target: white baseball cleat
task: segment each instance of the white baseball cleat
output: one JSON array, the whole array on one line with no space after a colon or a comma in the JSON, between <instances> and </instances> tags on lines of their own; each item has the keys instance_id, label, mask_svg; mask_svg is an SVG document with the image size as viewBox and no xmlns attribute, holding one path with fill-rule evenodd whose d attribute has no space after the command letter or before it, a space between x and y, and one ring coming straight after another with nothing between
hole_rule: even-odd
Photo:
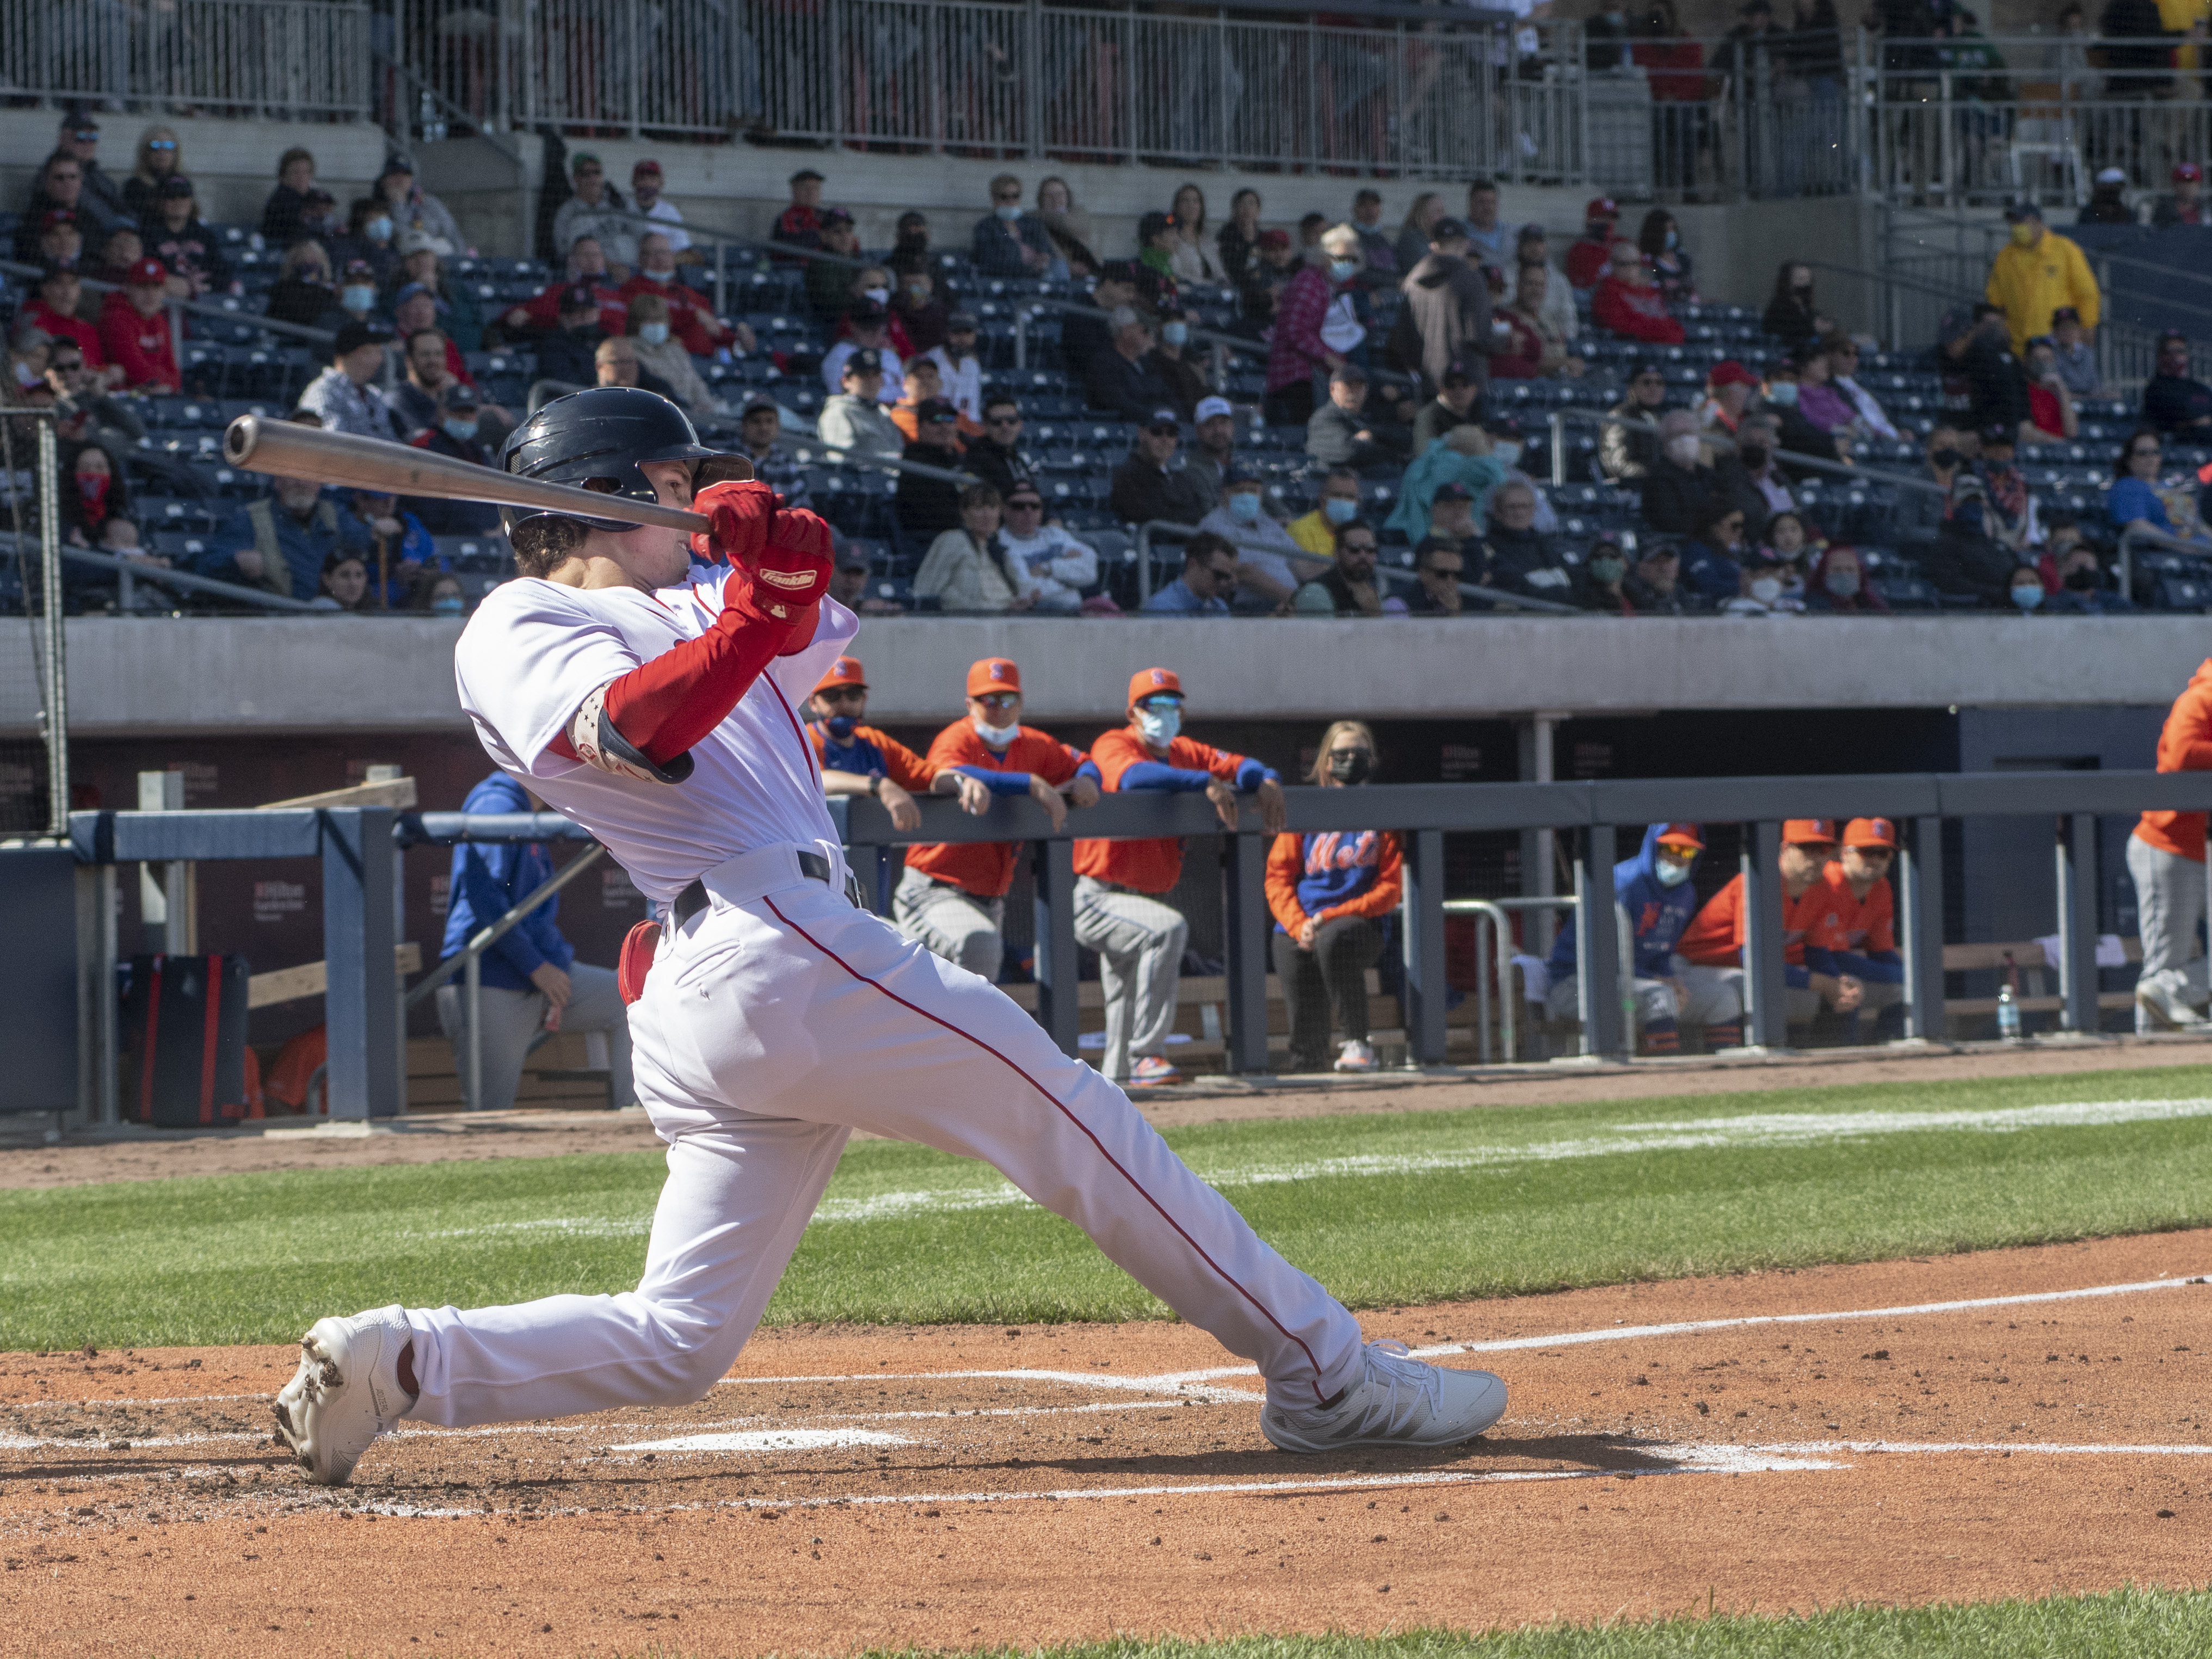
<instances>
[{"instance_id":1,"label":"white baseball cleat","mask_svg":"<svg viewBox=\"0 0 2212 1659\"><path fill-rule=\"evenodd\" d=\"M2166 981L2163 974L2141 980L2134 991L2138 1007L2149 1012L2153 1024L2160 1029L2193 1029L2204 1024L2206 1016L2185 998L2185 985L2179 988Z\"/></svg>"},{"instance_id":2,"label":"white baseball cleat","mask_svg":"<svg viewBox=\"0 0 2212 1659\"><path fill-rule=\"evenodd\" d=\"M1279 1449L1294 1453L1315 1454L1365 1445L1447 1446L1471 1439L1492 1426L1506 1410L1507 1389L1500 1377L1486 1371L1437 1368L1410 1358L1403 1343L1388 1340L1364 1344L1363 1375L1330 1406L1292 1410L1270 1403L1262 1412L1261 1426L1266 1437Z\"/></svg>"},{"instance_id":3,"label":"white baseball cleat","mask_svg":"<svg viewBox=\"0 0 2212 1659\"><path fill-rule=\"evenodd\" d=\"M412 1334L401 1308L396 1305L349 1316L319 1319L302 1340L300 1369L276 1396L273 1406L278 1437L291 1449L304 1476L313 1484L345 1485L357 1462L378 1435L390 1431L414 1400L399 1386L397 1362Z\"/></svg>"},{"instance_id":4,"label":"white baseball cleat","mask_svg":"<svg viewBox=\"0 0 2212 1659\"><path fill-rule=\"evenodd\" d=\"M1339 1058L1334 1062L1334 1070L1342 1073L1370 1073L1378 1069L1378 1063L1372 1046L1365 1041L1352 1040L1343 1042Z\"/></svg>"}]
</instances>

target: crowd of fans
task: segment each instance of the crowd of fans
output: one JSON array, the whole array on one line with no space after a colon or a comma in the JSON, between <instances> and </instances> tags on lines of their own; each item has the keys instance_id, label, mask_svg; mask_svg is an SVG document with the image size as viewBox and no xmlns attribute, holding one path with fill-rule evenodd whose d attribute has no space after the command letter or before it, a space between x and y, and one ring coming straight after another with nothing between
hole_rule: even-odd
<instances>
[{"instance_id":1,"label":"crowd of fans","mask_svg":"<svg viewBox=\"0 0 2212 1659\"><path fill-rule=\"evenodd\" d=\"M1941 397L1885 402L1863 364L1875 350L1823 313L1808 264L1784 264L1763 316L1714 325L1677 222L1661 208L1630 225L1601 198L1568 246L1512 217L1495 182L1415 195L1394 229L1378 190L1352 191L1346 217L1271 226L1257 191L1239 190L1218 221L1198 184L1183 185L1119 258L1062 179L1000 174L963 246L939 247L927 215L908 211L878 259L811 167L794 173L758 271L790 316L717 315L701 252L647 159L620 191L587 150L569 155L568 195L551 220L562 264L520 295L476 280L476 252L402 155L342 212L304 149L283 153L256 234L204 224L175 133L148 127L124 179L101 170L96 121L70 111L12 229L31 274L11 283L9 400L62 411L66 531L75 544L340 610L450 611L483 588L453 578L447 538L495 536L496 513L473 503L361 499L290 485L216 501L189 551L154 544L133 501L191 481L149 435L159 401L207 393L179 356L171 301L221 302L316 332L291 418L494 466L506 432L545 399L586 385L639 385L672 398L785 493L831 514L852 597L874 611L1380 616L1575 611L1620 615L1880 613L1899 606L2112 611L2160 600L2154 580L2119 591L2113 544L2130 527L2212 550L2188 448L2212 442L2212 389L2189 375L2186 340L2168 342L2091 511L2039 501L2041 457L2081 461L2111 404L2096 377L2100 295L2078 249L2022 206L1980 306L1911 368L1940 377ZM1565 491L1526 465L1550 408L1607 416L1576 428ZM1081 446L1024 407L1025 395L1084 410ZM1009 311L1027 308L1031 367L1012 376ZM1875 495L1841 518L1832 506L1846 490ZM1155 548L1155 570L1133 568L1139 533ZM249 289L241 263L276 270Z\"/></svg>"}]
</instances>

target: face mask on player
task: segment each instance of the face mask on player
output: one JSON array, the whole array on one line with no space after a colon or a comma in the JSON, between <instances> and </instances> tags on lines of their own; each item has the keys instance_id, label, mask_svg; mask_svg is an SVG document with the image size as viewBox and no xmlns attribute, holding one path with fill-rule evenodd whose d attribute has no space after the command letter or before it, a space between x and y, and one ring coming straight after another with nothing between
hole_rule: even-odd
<instances>
[{"instance_id":1,"label":"face mask on player","mask_svg":"<svg viewBox=\"0 0 2212 1659\"><path fill-rule=\"evenodd\" d=\"M1014 740L1019 732L1018 720L1002 728L991 726L981 715L971 716L971 722L979 738L993 749L1004 749Z\"/></svg>"},{"instance_id":2,"label":"face mask on player","mask_svg":"<svg viewBox=\"0 0 2212 1659\"><path fill-rule=\"evenodd\" d=\"M845 714L830 716L823 723L825 730L831 738L842 744L849 740L857 726L858 721L855 717Z\"/></svg>"},{"instance_id":3,"label":"face mask on player","mask_svg":"<svg viewBox=\"0 0 2212 1659\"><path fill-rule=\"evenodd\" d=\"M1164 747L1173 740L1180 730L1180 708L1170 708L1159 710L1139 709L1136 715L1138 727L1147 744L1156 747Z\"/></svg>"}]
</instances>

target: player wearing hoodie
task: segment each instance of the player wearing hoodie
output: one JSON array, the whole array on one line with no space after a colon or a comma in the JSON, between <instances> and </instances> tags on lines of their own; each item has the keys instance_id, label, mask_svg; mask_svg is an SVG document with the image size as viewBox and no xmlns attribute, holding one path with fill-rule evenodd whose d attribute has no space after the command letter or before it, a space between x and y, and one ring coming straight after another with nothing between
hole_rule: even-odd
<instances>
[{"instance_id":1,"label":"player wearing hoodie","mask_svg":"<svg viewBox=\"0 0 2212 1659\"><path fill-rule=\"evenodd\" d=\"M1692 964L1675 950L1699 907L1690 875L1704 844L1699 824L1675 823L1650 825L1638 854L1613 866L1615 900L1627 915L1634 940L1632 986L1645 1054L1673 1054L1680 1052L1679 1024L1685 1020L1705 1027L1707 1051L1741 1043L1741 975L1720 967ZM1571 927L1561 930L1549 959L1552 982L1546 1011L1555 1020L1581 1018L1574 930Z\"/></svg>"}]
</instances>

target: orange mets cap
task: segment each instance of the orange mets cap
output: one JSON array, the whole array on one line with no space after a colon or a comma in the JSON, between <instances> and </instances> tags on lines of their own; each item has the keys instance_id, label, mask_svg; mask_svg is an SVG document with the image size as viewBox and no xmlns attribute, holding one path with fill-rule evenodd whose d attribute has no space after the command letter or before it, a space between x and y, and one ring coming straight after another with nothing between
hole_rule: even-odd
<instances>
[{"instance_id":1,"label":"orange mets cap","mask_svg":"<svg viewBox=\"0 0 2212 1659\"><path fill-rule=\"evenodd\" d=\"M1783 826L1781 840L1786 844L1820 843L1834 844L1838 839L1834 821L1824 818L1786 820Z\"/></svg>"},{"instance_id":2,"label":"orange mets cap","mask_svg":"<svg viewBox=\"0 0 2212 1659\"><path fill-rule=\"evenodd\" d=\"M1849 847L1896 849L1899 846L1894 822L1884 817L1863 817L1850 820L1845 827L1843 836L1843 844Z\"/></svg>"},{"instance_id":3,"label":"orange mets cap","mask_svg":"<svg viewBox=\"0 0 2212 1659\"><path fill-rule=\"evenodd\" d=\"M1158 667L1139 670L1132 677L1128 689L1127 701L1133 706L1152 696L1168 694L1181 697L1184 695L1179 677L1174 671Z\"/></svg>"},{"instance_id":4,"label":"orange mets cap","mask_svg":"<svg viewBox=\"0 0 2212 1659\"><path fill-rule=\"evenodd\" d=\"M994 693L1012 692L1018 695L1022 690L1018 668L1012 659L995 657L976 660L968 671L965 688L966 695L972 697Z\"/></svg>"},{"instance_id":5,"label":"orange mets cap","mask_svg":"<svg viewBox=\"0 0 2212 1659\"><path fill-rule=\"evenodd\" d=\"M866 690L867 687L863 667L858 658L842 655L836 659L830 670L814 689L816 694L834 688L851 686Z\"/></svg>"},{"instance_id":6,"label":"orange mets cap","mask_svg":"<svg viewBox=\"0 0 2212 1659\"><path fill-rule=\"evenodd\" d=\"M1695 852L1704 850L1705 844L1702 839L1700 825L1690 823L1671 823L1663 826L1656 842L1656 845L1674 847Z\"/></svg>"}]
</instances>

